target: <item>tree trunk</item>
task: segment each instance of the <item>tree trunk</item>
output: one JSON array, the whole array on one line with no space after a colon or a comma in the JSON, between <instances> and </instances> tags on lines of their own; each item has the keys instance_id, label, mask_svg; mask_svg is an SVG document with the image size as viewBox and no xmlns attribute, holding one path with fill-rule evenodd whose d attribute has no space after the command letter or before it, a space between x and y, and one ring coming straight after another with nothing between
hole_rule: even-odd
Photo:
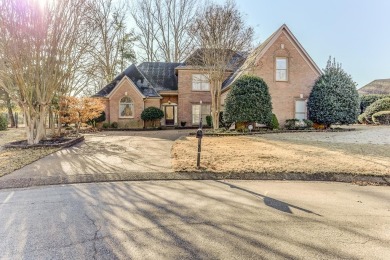
<instances>
[{"instance_id":1,"label":"tree trunk","mask_svg":"<svg viewBox=\"0 0 390 260\"><path fill-rule=\"evenodd\" d=\"M216 80L212 82L211 92L212 98L212 103L211 105L212 109L211 113L212 117L213 127L214 130L218 130L219 128L219 123L220 103L220 90L221 86L220 81Z\"/></svg>"},{"instance_id":2,"label":"tree trunk","mask_svg":"<svg viewBox=\"0 0 390 260\"><path fill-rule=\"evenodd\" d=\"M46 126L45 124L46 120L46 106L44 105L40 105L39 108L39 112L37 116L36 123L36 132L34 140L35 145L36 144L38 144L41 140L46 139L46 130L45 132Z\"/></svg>"},{"instance_id":3,"label":"tree trunk","mask_svg":"<svg viewBox=\"0 0 390 260\"><path fill-rule=\"evenodd\" d=\"M39 113L38 113L33 109L32 108L22 107L24 111L26 128L25 126L27 141L28 145L38 144L41 140L46 138L45 131L45 122L46 110L46 106L42 105L39 108Z\"/></svg>"},{"instance_id":4,"label":"tree trunk","mask_svg":"<svg viewBox=\"0 0 390 260\"><path fill-rule=\"evenodd\" d=\"M12 107L11 100L7 92L5 90L5 95L6 103L8 111L8 117L10 121L11 127L12 128L16 126L15 119L13 113Z\"/></svg>"},{"instance_id":5,"label":"tree trunk","mask_svg":"<svg viewBox=\"0 0 390 260\"><path fill-rule=\"evenodd\" d=\"M62 128L61 116L58 112L57 117L57 123L58 133L57 131L58 136L61 136L61 131L62 131L61 127Z\"/></svg>"},{"instance_id":6,"label":"tree trunk","mask_svg":"<svg viewBox=\"0 0 390 260\"><path fill-rule=\"evenodd\" d=\"M25 120L25 125L26 125L25 129L26 133L27 141L28 144L33 144L34 142L34 134L35 118L33 117L28 113L27 112L26 108L23 107Z\"/></svg>"},{"instance_id":7,"label":"tree trunk","mask_svg":"<svg viewBox=\"0 0 390 260\"><path fill-rule=\"evenodd\" d=\"M76 125L76 135L78 138L79 135L79 131L81 124L82 123L78 122L74 125Z\"/></svg>"},{"instance_id":8,"label":"tree trunk","mask_svg":"<svg viewBox=\"0 0 390 260\"><path fill-rule=\"evenodd\" d=\"M52 108L50 105L49 109L48 114L49 112L49 127L51 131L51 135L54 136L55 136L55 115L54 117L55 113L54 113Z\"/></svg>"}]
</instances>

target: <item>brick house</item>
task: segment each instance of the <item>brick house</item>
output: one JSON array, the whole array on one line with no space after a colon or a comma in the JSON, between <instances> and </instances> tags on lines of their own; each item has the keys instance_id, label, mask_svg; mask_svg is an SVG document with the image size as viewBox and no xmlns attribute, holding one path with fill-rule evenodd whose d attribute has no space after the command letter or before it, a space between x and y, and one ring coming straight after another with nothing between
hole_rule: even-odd
<instances>
[{"instance_id":1,"label":"brick house","mask_svg":"<svg viewBox=\"0 0 390 260\"><path fill-rule=\"evenodd\" d=\"M153 106L161 108L166 116L161 120L161 125L172 126L180 125L180 122L186 122L186 126L194 126L199 124L200 116L204 122L206 116L210 114L210 108L211 98L209 90L209 83L206 75L185 63L144 62L137 66L133 64L94 96L104 99L106 106L106 117L108 122L118 122L119 126L127 128L144 126L140 116L145 107ZM232 85L241 75L248 74L258 76L264 79L268 86L273 105L273 111L282 125L286 119L296 118L301 119L307 118L306 101L317 78L321 75L321 71L286 25L282 25L278 30L246 57L239 67L227 73L227 77L222 86L222 111L223 109L224 101Z\"/></svg>"}]
</instances>

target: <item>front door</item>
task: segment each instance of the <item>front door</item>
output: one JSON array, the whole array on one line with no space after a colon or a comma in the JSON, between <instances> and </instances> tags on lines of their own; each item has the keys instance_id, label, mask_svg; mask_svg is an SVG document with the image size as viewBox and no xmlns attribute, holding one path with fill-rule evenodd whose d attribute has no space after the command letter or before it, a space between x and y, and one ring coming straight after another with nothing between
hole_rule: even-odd
<instances>
[{"instance_id":1,"label":"front door","mask_svg":"<svg viewBox=\"0 0 390 260\"><path fill-rule=\"evenodd\" d=\"M165 106L165 125L174 125L175 121L174 114L175 116L175 106L171 105L167 105L169 106Z\"/></svg>"}]
</instances>

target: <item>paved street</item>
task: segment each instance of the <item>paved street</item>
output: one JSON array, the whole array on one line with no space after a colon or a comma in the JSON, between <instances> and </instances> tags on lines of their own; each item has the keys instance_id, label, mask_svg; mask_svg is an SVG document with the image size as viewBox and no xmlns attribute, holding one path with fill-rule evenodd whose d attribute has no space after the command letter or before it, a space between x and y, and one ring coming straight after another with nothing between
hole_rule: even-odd
<instances>
[{"instance_id":1,"label":"paved street","mask_svg":"<svg viewBox=\"0 0 390 260\"><path fill-rule=\"evenodd\" d=\"M150 181L63 185L24 189L0 190L0 259L194 259L280 259L287 258L324 259L387 259L390 254L390 187L358 186L342 183L255 181Z\"/></svg>"}]
</instances>

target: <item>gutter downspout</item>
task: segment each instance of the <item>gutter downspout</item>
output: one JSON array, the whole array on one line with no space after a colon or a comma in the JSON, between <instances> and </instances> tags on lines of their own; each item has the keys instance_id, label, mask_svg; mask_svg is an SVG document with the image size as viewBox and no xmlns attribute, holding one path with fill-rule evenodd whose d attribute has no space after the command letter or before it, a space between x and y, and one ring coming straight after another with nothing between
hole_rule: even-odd
<instances>
[{"instance_id":1,"label":"gutter downspout","mask_svg":"<svg viewBox=\"0 0 390 260\"><path fill-rule=\"evenodd\" d=\"M145 103L147 99L147 98L146 96L143 100L143 112L145 109ZM145 128L145 121L141 119L143 122L143 128Z\"/></svg>"}]
</instances>

